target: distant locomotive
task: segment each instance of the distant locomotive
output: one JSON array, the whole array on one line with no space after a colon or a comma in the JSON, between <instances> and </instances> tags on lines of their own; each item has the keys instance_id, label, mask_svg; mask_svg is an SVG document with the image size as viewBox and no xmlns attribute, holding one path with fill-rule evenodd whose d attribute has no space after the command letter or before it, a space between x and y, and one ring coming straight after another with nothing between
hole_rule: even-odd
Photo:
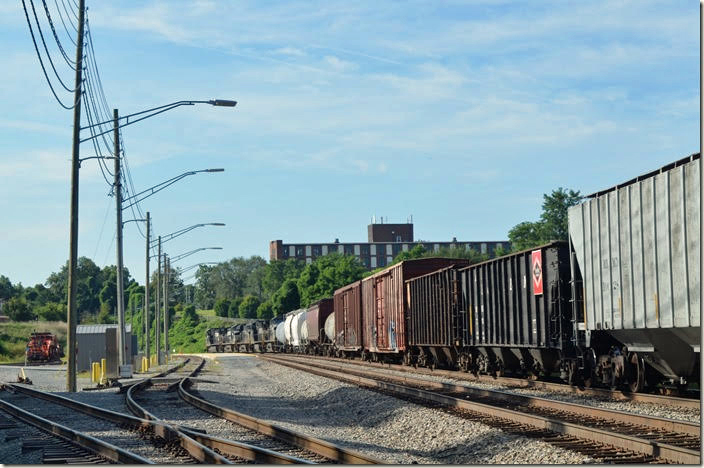
<instances>
[{"instance_id":1,"label":"distant locomotive","mask_svg":"<svg viewBox=\"0 0 704 468\"><path fill-rule=\"evenodd\" d=\"M25 360L27 365L50 363L60 363L64 354L56 336L48 332L33 332L31 335L26 347Z\"/></svg>"},{"instance_id":2,"label":"distant locomotive","mask_svg":"<svg viewBox=\"0 0 704 468\"><path fill-rule=\"evenodd\" d=\"M700 344L700 154L695 154L615 187L584 197L589 200L569 209L569 240L554 242L473 265L462 259L430 258L404 261L336 290L333 297L273 319L266 334L266 325L257 325L262 333L246 333L242 324L237 333L207 330L208 349L305 353L352 357L375 361L403 362L408 365L454 368L479 373L531 376L556 374L572 384L626 386L633 392L664 382L680 385L699 380Z\"/></svg>"}]
</instances>

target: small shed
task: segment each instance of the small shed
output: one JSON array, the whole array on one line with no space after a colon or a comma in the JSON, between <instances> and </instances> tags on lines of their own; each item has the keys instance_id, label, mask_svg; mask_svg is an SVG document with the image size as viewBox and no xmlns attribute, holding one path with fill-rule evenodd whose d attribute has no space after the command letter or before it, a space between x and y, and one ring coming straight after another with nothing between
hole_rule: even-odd
<instances>
[{"instance_id":1,"label":"small shed","mask_svg":"<svg viewBox=\"0 0 704 468\"><path fill-rule=\"evenodd\" d=\"M108 377L117 377L117 324L96 324L94 325L78 325L76 333L77 341L77 371L80 372L90 370L92 362L98 362L105 357L106 361L106 373ZM126 324L125 331L125 345L129 363L132 363L132 356L138 351L137 336L132 336L130 324Z\"/></svg>"}]
</instances>

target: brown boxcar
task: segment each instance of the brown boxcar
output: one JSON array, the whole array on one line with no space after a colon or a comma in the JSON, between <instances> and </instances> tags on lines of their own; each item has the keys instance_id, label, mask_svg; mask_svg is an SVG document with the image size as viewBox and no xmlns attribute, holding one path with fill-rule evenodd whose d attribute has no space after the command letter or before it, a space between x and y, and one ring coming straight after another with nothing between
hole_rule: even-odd
<instances>
[{"instance_id":1,"label":"brown boxcar","mask_svg":"<svg viewBox=\"0 0 704 468\"><path fill-rule=\"evenodd\" d=\"M338 350L345 351L360 351L362 348L362 336L361 281L356 281L335 291L333 298L334 303L335 325L335 344Z\"/></svg>"},{"instance_id":2,"label":"brown boxcar","mask_svg":"<svg viewBox=\"0 0 704 468\"><path fill-rule=\"evenodd\" d=\"M306 322L308 329L308 339L310 343L314 345L326 340L326 336L324 330L325 321L329 315L333 312L333 298L325 298L308 307L308 312L306 318Z\"/></svg>"},{"instance_id":3,"label":"brown boxcar","mask_svg":"<svg viewBox=\"0 0 704 468\"><path fill-rule=\"evenodd\" d=\"M469 265L468 260L462 259L440 258L423 258L425 259L406 260L362 280L363 340L365 352L375 353L403 353L407 350L406 325L406 316L407 300L405 292L405 281L430 272L453 265Z\"/></svg>"}]
</instances>

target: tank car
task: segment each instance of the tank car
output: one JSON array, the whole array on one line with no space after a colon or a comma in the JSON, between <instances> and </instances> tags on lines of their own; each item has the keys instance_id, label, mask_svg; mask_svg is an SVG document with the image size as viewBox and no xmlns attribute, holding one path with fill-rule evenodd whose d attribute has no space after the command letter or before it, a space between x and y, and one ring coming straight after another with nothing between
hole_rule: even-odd
<instances>
[{"instance_id":1,"label":"tank car","mask_svg":"<svg viewBox=\"0 0 704 468\"><path fill-rule=\"evenodd\" d=\"M580 367L588 384L594 380L608 384L627 378L633 391L648 383L652 384L663 379L682 386L690 380L699 378L701 298L700 271L700 191L701 161L698 153L619 185L587 196L587 201L569 209L569 236L573 254L572 258L574 306L574 317L581 355Z\"/></svg>"},{"instance_id":2,"label":"tank car","mask_svg":"<svg viewBox=\"0 0 704 468\"><path fill-rule=\"evenodd\" d=\"M307 329L307 343L304 351L309 354L330 354L329 349L331 341L325 334L324 330L325 322L333 312L333 300L330 298L325 298L310 306L307 310L305 322Z\"/></svg>"}]
</instances>

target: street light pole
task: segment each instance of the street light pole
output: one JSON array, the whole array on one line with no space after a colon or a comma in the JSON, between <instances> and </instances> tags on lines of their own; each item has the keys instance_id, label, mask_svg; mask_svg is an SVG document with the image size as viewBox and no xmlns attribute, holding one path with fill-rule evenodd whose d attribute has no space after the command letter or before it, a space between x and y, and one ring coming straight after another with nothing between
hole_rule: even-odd
<instances>
[{"instance_id":1,"label":"street light pole","mask_svg":"<svg viewBox=\"0 0 704 468\"><path fill-rule=\"evenodd\" d=\"M165 360L168 360L169 350L168 332L169 326L169 315L168 292L168 286L170 274L170 263L165 253L164 258L164 277L163 284L164 292L163 290L164 298L164 321L164 356Z\"/></svg>"},{"instance_id":2,"label":"street light pole","mask_svg":"<svg viewBox=\"0 0 704 468\"><path fill-rule=\"evenodd\" d=\"M160 289L161 259L161 235L158 238L157 272L156 287L155 322L155 349L157 357L157 363L158 365L162 364L160 352L160 323L159 318L160 310Z\"/></svg>"},{"instance_id":3,"label":"street light pole","mask_svg":"<svg viewBox=\"0 0 704 468\"><path fill-rule=\"evenodd\" d=\"M76 57L74 103L74 121L72 149L71 194L70 223L70 248L68 270L67 326L68 330L67 337L67 392L76 392L76 361L77 355L76 336L77 316L78 312L76 308L77 282L76 276L78 252L78 228L80 148L80 119L82 88L84 18L85 0L79 0L78 11L78 23Z\"/></svg>"},{"instance_id":4,"label":"street light pole","mask_svg":"<svg viewBox=\"0 0 704 468\"><path fill-rule=\"evenodd\" d=\"M131 366L127 366L126 354L125 331L124 293L123 274L123 235L121 174L118 109L113 109L114 133L114 193L116 201L117 223L116 243L117 269L116 281L117 285L117 295L116 299L118 324L117 338L118 358L118 376L122 377L124 372L126 377L132 377Z\"/></svg>"},{"instance_id":5,"label":"street light pole","mask_svg":"<svg viewBox=\"0 0 704 468\"><path fill-rule=\"evenodd\" d=\"M150 358L149 329L149 303L150 259L150 212L146 211L146 257L145 261L146 265L145 290L145 300L143 308L143 314L145 326L144 330L145 334L145 354L148 361Z\"/></svg>"}]
</instances>

